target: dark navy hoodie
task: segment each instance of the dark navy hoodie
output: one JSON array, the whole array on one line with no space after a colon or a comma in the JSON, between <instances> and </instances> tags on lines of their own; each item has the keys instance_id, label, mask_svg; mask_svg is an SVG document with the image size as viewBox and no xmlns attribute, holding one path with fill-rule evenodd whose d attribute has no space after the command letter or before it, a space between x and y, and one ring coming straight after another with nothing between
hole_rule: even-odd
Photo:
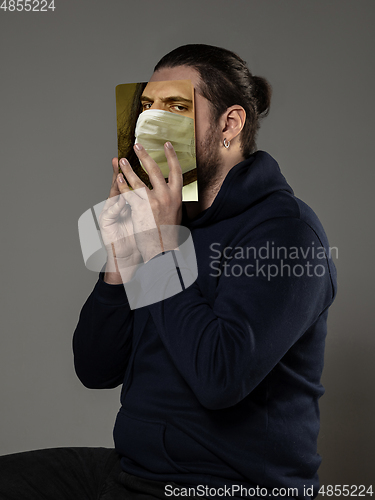
<instances>
[{"instance_id":1,"label":"dark navy hoodie","mask_svg":"<svg viewBox=\"0 0 375 500\"><path fill-rule=\"evenodd\" d=\"M123 285L110 285L103 281L103 272L82 309L73 339L75 369L82 383L89 388L114 388L122 383L121 406L114 428L115 449L122 455L121 465L124 471L148 479L174 482L180 485L204 485L217 488L234 485L267 488L271 494L273 488L297 488L299 498L309 497L307 488L314 487L312 497L316 496L319 483L317 472L321 459L317 451L319 424L318 401L324 391L321 382L328 309L336 295L336 273L326 235L315 213L303 202L295 197L274 159L264 151L258 151L229 171L212 205L190 222L184 206L182 224L191 230L198 264L198 277L193 284L178 294L157 303L134 310L130 309ZM141 273L148 271L145 263Z\"/></svg>"}]
</instances>

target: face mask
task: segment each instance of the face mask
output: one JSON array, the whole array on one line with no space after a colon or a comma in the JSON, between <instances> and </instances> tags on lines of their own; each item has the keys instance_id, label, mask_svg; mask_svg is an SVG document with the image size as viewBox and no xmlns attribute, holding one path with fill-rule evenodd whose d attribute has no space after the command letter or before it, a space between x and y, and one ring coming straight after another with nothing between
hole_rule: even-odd
<instances>
[{"instance_id":1,"label":"face mask","mask_svg":"<svg viewBox=\"0 0 375 500\"><path fill-rule=\"evenodd\" d=\"M182 173L185 173L196 168L195 153L194 126L194 121L192 118L180 115L167 111L155 109L150 109L142 112L139 116L136 124L135 135L135 143L140 143L151 157L159 166L164 177L168 179L169 169L164 150L164 146L165 142L170 141L174 147L182 169Z\"/></svg>"}]
</instances>

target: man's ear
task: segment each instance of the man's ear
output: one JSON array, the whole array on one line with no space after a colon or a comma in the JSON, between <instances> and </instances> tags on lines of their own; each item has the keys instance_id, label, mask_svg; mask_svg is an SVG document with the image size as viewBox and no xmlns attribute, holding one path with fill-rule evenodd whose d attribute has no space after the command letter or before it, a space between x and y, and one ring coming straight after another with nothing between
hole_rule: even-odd
<instances>
[{"instance_id":1,"label":"man's ear","mask_svg":"<svg viewBox=\"0 0 375 500\"><path fill-rule=\"evenodd\" d=\"M226 110L221 119L222 123L222 128L223 140L225 136L228 141L231 141L240 134L244 126L246 119L246 113L243 107L239 105L233 105Z\"/></svg>"}]
</instances>

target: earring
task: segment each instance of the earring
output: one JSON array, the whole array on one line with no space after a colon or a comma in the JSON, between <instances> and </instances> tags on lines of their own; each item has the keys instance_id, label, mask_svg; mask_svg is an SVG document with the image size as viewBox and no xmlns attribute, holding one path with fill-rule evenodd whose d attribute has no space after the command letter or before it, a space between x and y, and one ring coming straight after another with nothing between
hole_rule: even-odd
<instances>
[{"instance_id":1,"label":"earring","mask_svg":"<svg viewBox=\"0 0 375 500\"><path fill-rule=\"evenodd\" d=\"M223 144L226 149L229 149L230 145L230 141L227 141L226 137L225 139L224 137Z\"/></svg>"}]
</instances>

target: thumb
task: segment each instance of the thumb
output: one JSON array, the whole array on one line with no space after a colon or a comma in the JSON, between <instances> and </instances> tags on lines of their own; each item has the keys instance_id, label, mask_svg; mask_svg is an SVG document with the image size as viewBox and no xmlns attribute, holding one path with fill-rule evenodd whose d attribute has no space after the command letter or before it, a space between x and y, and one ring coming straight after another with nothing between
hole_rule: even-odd
<instances>
[{"instance_id":1,"label":"thumb","mask_svg":"<svg viewBox=\"0 0 375 500\"><path fill-rule=\"evenodd\" d=\"M117 218L121 211L125 214L128 209L130 209L129 205L126 200L124 194L120 193L111 199L116 201L109 206L108 205L107 215L106 219L113 219Z\"/></svg>"}]
</instances>

